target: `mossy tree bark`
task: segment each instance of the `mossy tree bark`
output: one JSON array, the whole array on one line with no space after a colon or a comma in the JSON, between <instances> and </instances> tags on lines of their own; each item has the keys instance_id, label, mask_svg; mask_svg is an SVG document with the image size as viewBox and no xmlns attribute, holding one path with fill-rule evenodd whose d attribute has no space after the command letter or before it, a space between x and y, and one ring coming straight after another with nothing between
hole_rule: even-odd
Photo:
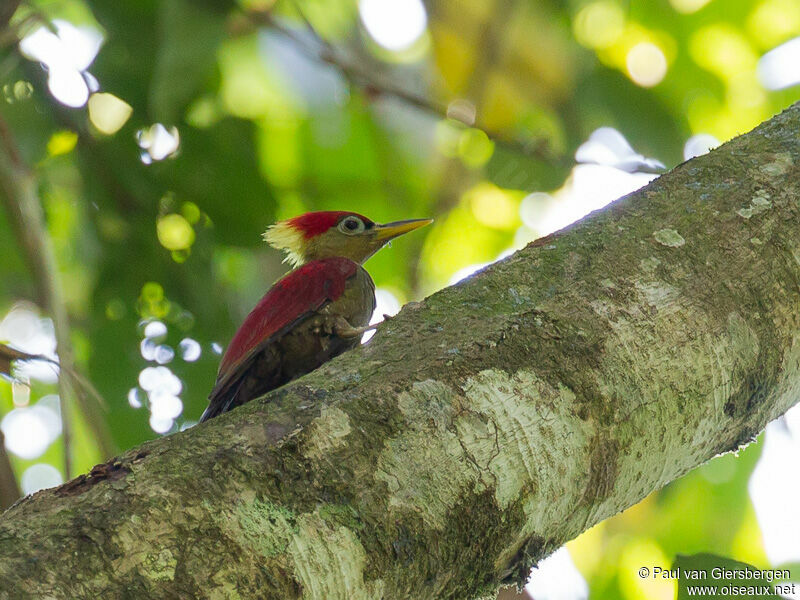
<instances>
[{"instance_id":1,"label":"mossy tree bark","mask_svg":"<svg viewBox=\"0 0 800 600\"><path fill-rule=\"evenodd\" d=\"M596 523L620 511L716 454L738 448L797 401L800 379L800 106L793 107L754 131L686 164L563 232L544 239L459 284L409 307L382 326L373 341L253 403L188 431L151 442L93 470L90 475L21 501L0 518L0 597L105 598L472 598L492 593L502 581L523 581L532 563Z\"/></svg>"}]
</instances>

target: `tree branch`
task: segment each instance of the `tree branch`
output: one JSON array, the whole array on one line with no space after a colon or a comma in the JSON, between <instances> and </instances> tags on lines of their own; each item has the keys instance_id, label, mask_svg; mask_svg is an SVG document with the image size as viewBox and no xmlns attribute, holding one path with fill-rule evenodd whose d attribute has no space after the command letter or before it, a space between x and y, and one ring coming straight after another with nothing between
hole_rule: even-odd
<instances>
[{"instance_id":1,"label":"tree branch","mask_svg":"<svg viewBox=\"0 0 800 600\"><path fill-rule=\"evenodd\" d=\"M568 229L548 237L385 322L371 342L250 404L189 430L143 445L71 482L18 503L0 518L0 587L35 597L72 598L116 597L365 598L473 598L492 593L501 582L524 582L531 564L596 523L624 509L717 454L738 448L797 401L800 388L800 235L800 104L752 132L688 163Z\"/></svg>"}]
</instances>

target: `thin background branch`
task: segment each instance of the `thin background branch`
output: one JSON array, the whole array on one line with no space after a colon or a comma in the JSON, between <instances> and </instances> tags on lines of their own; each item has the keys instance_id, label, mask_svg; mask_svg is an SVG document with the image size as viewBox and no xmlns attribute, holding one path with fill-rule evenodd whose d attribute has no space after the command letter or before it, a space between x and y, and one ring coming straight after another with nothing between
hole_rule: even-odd
<instances>
[{"instance_id":1,"label":"thin background branch","mask_svg":"<svg viewBox=\"0 0 800 600\"><path fill-rule=\"evenodd\" d=\"M367 97L389 96L397 99L410 106L439 118L449 118L468 126L480 129L498 145L508 150L554 166L563 167L572 165L564 157L553 153L546 139L520 140L486 127L478 120L474 123L467 123L459 120L455 114L449 114L448 105L414 93L407 90L388 79L346 58L331 44L319 35L296 2L291 2L305 24L308 33L312 35L318 47L314 48L295 30L276 19L270 12L253 10L246 13L247 19L255 26L267 26L287 37L305 54L311 58L335 67L347 79L350 84L363 90Z\"/></svg>"},{"instance_id":2,"label":"thin background branch","mask_svg":"<svg viewBox=\"0 0 800 600\"><path fill-rule=\"evenodd\" d=\"M60 367L58 378L64 452L64 469L67 480L72 476L71 438L72 434L70 407L74 398L105 455L113 455L114 451L110 436L100 414L101 406L91 395L74 393L81 388L81 378L72 381L72 373L77 373L74 363L69 322L54 254L46 227L35 176L25 165L8 126L0 115L0 198L28 265L37 291L38 302L53 320Z\"/></svg>"},{"instance_id":3,"label":"thin background branch","mask_svg":"<svg viewBox=\"0 0 800 600\"><path fill-rule=\"evenodd\" d=\"M21 497L21 492L5 447L5 441L4 434L0 430L0 510L4 510L12 505L17 499ZM19 5L21 0L8 0L6 4L0 9L0 37L7 31L9 22Z\"/></svg>"},{"instance_id":4,"label":"thin background branch","mask_svg":"<svg viewBox=\"0 0 800 600\"><path fill-rule=\"evenodd\" d=\"M68 320L57 272L53 250L45 228L43 212L38 197L36 180L24 164L5 120L0 115L0 188L3 192L1 198L10 222L23 249L37 288L38 302L50 315L53 320L58 354L61 364L71 367L73 361ZM71 391L66 382L66 375L62 369L58 377L64 459L63 466L66 479L72 478L71 442L72 432L69 403Z\"/></svg>"},{"instance_id":5,"label":"thin background branch","mask_svg":"<svg viewBox=\"0 0 800 600\"><path fill-rule=\"evenodd\" d=\"M4 30L9 23L12 17L21 3L21 0L5 0L2 6L0 6L0 30Z\"/></svg>"},{"instance_id":6,"label":"thin background branch","mask_svg":"<svg viewBox=\"0 0 800 600\"><path fill-rule=\"evenodd\" d=\"M4 510L9 507L21 497L21 492L15 476L7 453L5 447L5 440L2 431L0 431L0 510Z\"/></svg>"}]
</instances>

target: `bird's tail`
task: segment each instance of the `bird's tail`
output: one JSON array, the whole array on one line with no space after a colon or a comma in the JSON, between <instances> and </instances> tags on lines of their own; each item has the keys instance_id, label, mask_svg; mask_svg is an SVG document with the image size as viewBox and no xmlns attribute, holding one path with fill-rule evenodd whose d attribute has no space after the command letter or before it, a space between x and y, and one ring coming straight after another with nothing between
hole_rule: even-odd
<instances>
[{"instance_id":1,"label":"bird's tail","mask_svg":"<svg viewBox=\"0 0 800 600\"><path fill-rule=\"evenodd\" d=\"M239 405L238 398L240 390L244 379L240 379L233 387L227 387L219 391L215 389L209 397L209 404L200 418L199 422L204 422L232 409Z\"/></svg>"}]
</instances>

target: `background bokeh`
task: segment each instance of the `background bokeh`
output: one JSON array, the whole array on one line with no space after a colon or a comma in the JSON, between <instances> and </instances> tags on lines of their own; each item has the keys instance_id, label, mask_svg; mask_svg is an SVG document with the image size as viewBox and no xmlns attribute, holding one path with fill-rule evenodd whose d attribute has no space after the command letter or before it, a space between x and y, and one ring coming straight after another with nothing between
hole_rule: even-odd
<instances>
[{"instance_id":1,"label":"background bokeh","mask_svg":"<svg viewBox=\"0 0 800 600\"><path fill-rule=\"evenodd\" d=\"M57 368L41 361L16 364L14 379L0 379L0 424L15 477L26 494L65 480L65 447L69 447L72 477L120 450L194 424L204 408L221 352L242 319L286 266L259 238L270 222L309 210L349 208L378 221L433 216L436 224L380 252L367 265L378 286L379 314L390 314L608 203L650 181L656 173L745 132L800 98L800 3L795 0L233 0L112 2L97 0L7 0L0 15L0 150L18 157L45 218L40 230L12 219L13 185L0 186L7 200L0 222L0 341L27 352L55 358L58 321L25 241L30 234L55 257L56 301L68 317L68 350L79 372L99 390L105 406L75 401L87 392L59 387ZM574 540L535 570L528 589L537 599L673 598L674 583L638 579L640 565L670 566L677 553L713 552L764 567L800 560L800 414L793 410L740 453L719 457ZM62 437L62 410L71 417L68 445Z\"/></svg>"}]
</instances>

